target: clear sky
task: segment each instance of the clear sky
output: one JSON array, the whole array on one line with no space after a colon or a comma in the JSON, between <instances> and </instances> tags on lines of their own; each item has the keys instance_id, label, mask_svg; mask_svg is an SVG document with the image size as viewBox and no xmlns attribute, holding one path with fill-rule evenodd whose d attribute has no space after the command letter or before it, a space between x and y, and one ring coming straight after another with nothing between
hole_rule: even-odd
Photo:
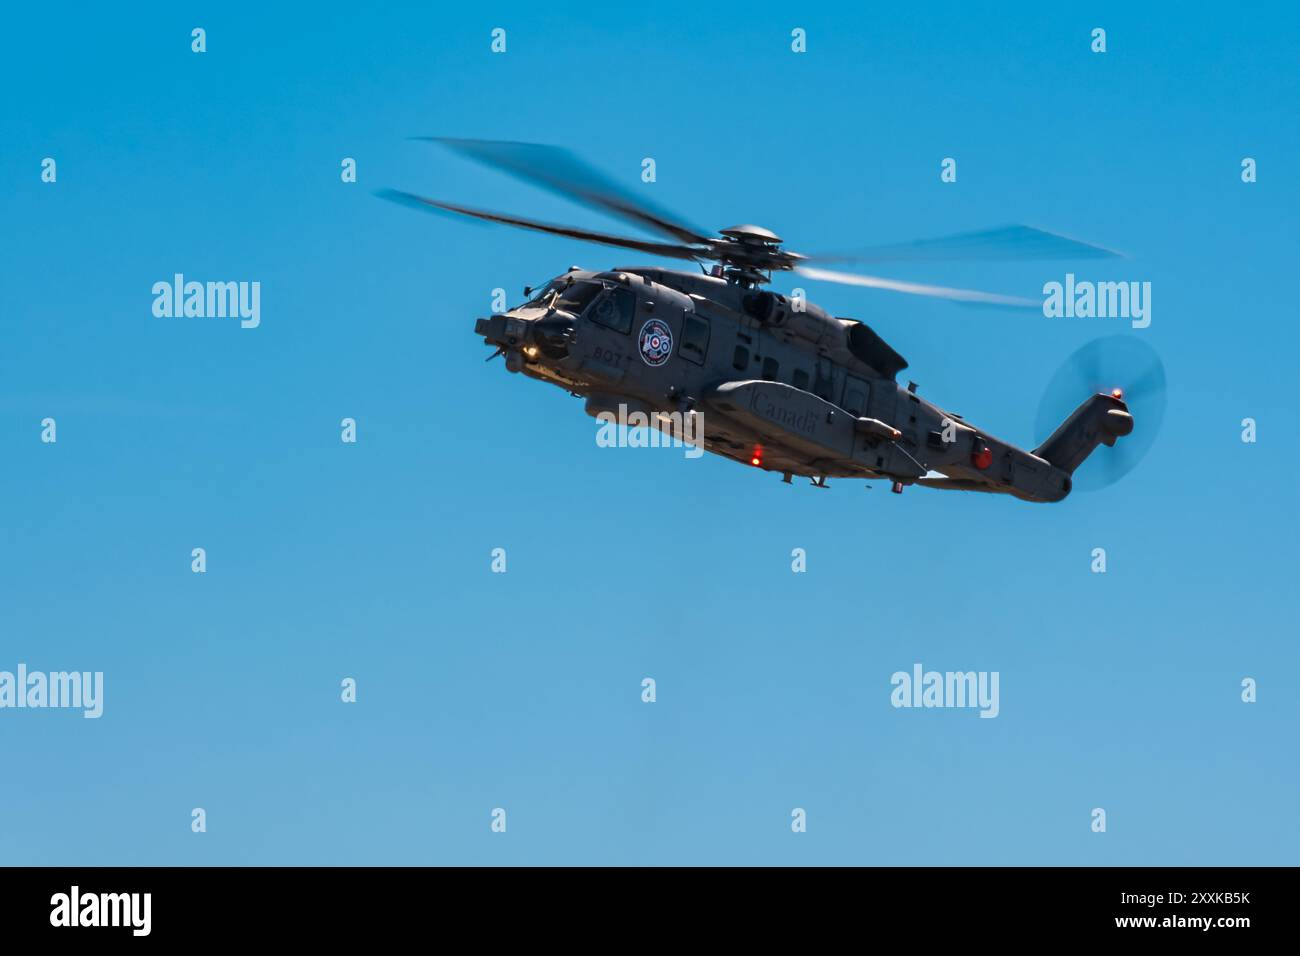
<instances>
[{"instance_id":1,"label":"clear sky","mask_svg":"<svg viewBox=\"0 0 1300 956\"><path fill-rule=\"evenodd\" d=\"M12 10L0 41L0 184L0 669L104 671L104 713L0 710L0 864L832 863L895 864L1294 864L1300 851L1295 561L1295 297L1300 16L1291 5L973 4L661 4L501 4L290 12L272 4ZM824 492L706 455L599 447L579 401L492 364L472 329L497 287L518 292L567 268L637 264L638 255L413 213L372 196L382 186L608 230L612 222L408 138L425 134L567 144L613 178L707 228L757 221L809 253L1026 221L1128 252L1121 262L881 266L885 275L1032 296L1068 270L1087 278L1152 282L1152 325L1138 334L1162 355L1170 382L1164 428L1149 457L1120 484L1055 505L836 481ZM908 360L921 392L1007 440L1031 444L1040 393L1069 352L1126 324L972 308L783 278L835 313L865 319ZM1000 715L890 707L890 675L920 662L928 669L999 671ZM193 279L261 282L261 324L153 316L151 286L180 272ZM942 158L958 160L958 182L940 182ZM340 702L342 678L358 680L358 702ZM358 421L357 444L340 442L342 418ZM340 182L342 158L357 160L358 183ZM807 549L808 572L791 573L791 549ZM1107 29L1107 53L1090 52L1092 28ZM1258 183L1241 182L1242 158L1257 159ZM495 547L507 549L508 573L489 572ZM192 28L207 29L207 53L191 53ZM40 442L44 417L57 419L57 444ZM1108 573L1090 573L1095 547L1107 549ZM1258 420L1258 442L1240 441L1244 417ZM194 547L207 549L207 573L190 572ZM494 807L507 810L507 833L489 831ZM57 183L41 182L42 158L57 160ZM507 53L490 52L494 27L507 30ZM1258 703L1240 701L1245 677L1258 681ZM190 832L194 807L207 810L207 833ZM794 807L807 810L807 833L790 832ZM807 30L807 53L790 51L793 28ZM640 182L644 157L656 159L657 183ZM657 681L657 702L641 702L642 678ZM1107 833L1090 831L1095 807L1107 810Z\"/></svg>"}]
</instances>

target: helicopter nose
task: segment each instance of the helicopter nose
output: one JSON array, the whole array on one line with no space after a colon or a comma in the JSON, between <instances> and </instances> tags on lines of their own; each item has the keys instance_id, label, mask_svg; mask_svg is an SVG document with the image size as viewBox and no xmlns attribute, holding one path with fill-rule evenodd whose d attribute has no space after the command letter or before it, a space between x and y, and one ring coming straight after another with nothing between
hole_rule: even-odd
<instances>
[{"instance_id":1,"label":"helicopter nose","mask_svg":"<svg viewBox=\"0 0 1300 956\"><path fill-rule=\"evenodd\" d=\"M529 336L532 342L549 358L556 360L562 359L568 355L574 329L573 319L560 315L553 315L530 322Z\"/></svg>"},{"instance_id":2,"label":"helicopter nose","mask_svg":"<svg viewBox=\"0 0 1300 956\"><path fill-rule=\"evenodd\" d=\"M477 319L474 332L483 337L488 344L509 351L521 350L530 358L535 358L540 354L555 361L568 355L574 332L574 322L569 316L553 314L546 317L530 319L508 314L500 314Z\"/></svg>"},{"instance_id":3,"label":"helicopter nose","mask_svg":"<svg viewBox=\"0 0 1300 956\"><path fill-rule=\"evenodd\" d=\"M511 348L516 347L521 343L524 329L518 321L511 323L506 315L496 314L489 317L477 319L475 325L475 334L482 336L489 344L504 348Z\"/></svg>"}]
</instances>

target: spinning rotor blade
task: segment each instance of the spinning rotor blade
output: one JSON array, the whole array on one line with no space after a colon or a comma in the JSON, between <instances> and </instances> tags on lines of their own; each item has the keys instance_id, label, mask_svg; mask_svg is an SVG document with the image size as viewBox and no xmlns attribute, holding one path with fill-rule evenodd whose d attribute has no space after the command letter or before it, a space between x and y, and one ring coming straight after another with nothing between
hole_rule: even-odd
<instances>
[{"instance_id":1,"label":"spinning rotor blade","mask_svg":"<svg viewBox=\"0 0 1300 956\"><path fill-rule=\"evenodd\" d=\"M1035 437L1040 444L1082 402L1092 394L1119 390L1133 417L1134 429L1130 435L1119 438L1113 447L1099 446L1073 475L1074 490L1095 490L1111 485L1136 467L1154 443L1164 414L1166 394L1166 378L1163 365L1156 351L1133 335L1115 335L1094 340L1073 353L1057 371L1049 383L1038 410Z\"/></svg>"},{"instance_id":2,"label":"spinning rotor blade","mask_svg":"<svg viewBox=\"0 0 1300 956\"><path fill-rule=\"evenodd\" d=\"M434 137L417 137L423 141L439 143L473 160L501 170L522 180L619 217L684 243L707 244L711 240L693 227L680 223L674 216L639 199L564 149L540 144Z\"/></svg>"},{"instance_id":3,"label":"spinning rotor blade","mask_svg":"<svg viewBox=\"0 0 1300 956\"><path fill-rule=\"evenodd\" d=\"M1122 258L1122 253L1044 230L1021 224L1013 224L996 228L916 241L871 247L852 254L809 257L823 262L944 261L966 260L977 261L1007 261Z\"/></svg>"},{"instance_id":4,"label":"spinning rotor blade","mask_svg":"<svg viewBox=\"0 0 1300 956\"><path fill-rule=\"evenodd\" d=\"M398 190L384 189L376 192L377 196L406 206L428 212L444 211L541 232L674 258L694 260L700 257L700 251L684 246L622 237L566 226L547 223L438 201Z\"/></svg>"},{"instance_id":5,"label":"spinning rotor blade","mask_svg":"<svg viewBox=\"0 0 1300 956\"><path fill-rule=\"evenodd\" d=\"M936 298L972 303L1008 306L1020 308L1041 308L1041 302L1012 296L894 280L881 277L841 272L810 267L796 266L793 271L812 279Z\"/></svg>"}]
</instances>

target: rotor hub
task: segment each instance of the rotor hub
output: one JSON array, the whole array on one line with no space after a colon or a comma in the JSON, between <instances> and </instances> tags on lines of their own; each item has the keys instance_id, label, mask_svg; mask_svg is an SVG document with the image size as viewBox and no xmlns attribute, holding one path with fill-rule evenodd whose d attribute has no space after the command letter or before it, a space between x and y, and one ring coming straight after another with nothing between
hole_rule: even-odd
<instances>
[{"instance_id":1,"label":"rotor hub","mask_svg":"<svg viewBox=\"0 0 1300 956\"><path fill-rule=\"evenodd\" d=\"M720 235L739 242L763 245L778 245L782 242L781 238L771 231L763 227L751 224L741 224L718 231Z\"/></svg>"},{"instance_id":2,"label":"rotor hub","mask_svg":"<svg viewBox=\"0 0 1300 956\"><path fill-rule=\"evenodd\" d=\"M752 224L741 224L719 230L720 239L713 241L704 255L722 264L724 277L729 281L748 287L755 287L770 281L771 272L792 270L803 255L781 250L781 237L767 228Z\"/></svg>"}]
</instances>

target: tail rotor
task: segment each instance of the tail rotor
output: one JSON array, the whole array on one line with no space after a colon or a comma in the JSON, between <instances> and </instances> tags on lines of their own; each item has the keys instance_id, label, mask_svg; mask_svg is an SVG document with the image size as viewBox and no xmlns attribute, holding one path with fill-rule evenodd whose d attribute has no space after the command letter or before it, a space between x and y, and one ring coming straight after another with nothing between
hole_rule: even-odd
<instances>
[{"instance_id":1,"label":"tail rotor","mask_svg":"<svg viewBox=\"0 0 1300 956\"><path fill-rule=\"evenodd\" d=\"M1050 380L1040 404L1036 421L1035 438L1039 444L1043 443L1080 402L1090 395L1103 394L1123 401L1132 416L1132 431L1107 448L1100 448L1079 466L1073 477L1073 486L1076 491L1098 490L1113 484L1135 468L1153 445L1164 417L1167 384L1164 366L1157 353L1146 343L1130 335L1116 335L1093 340L1079 349L1066 360Z\"/></svg>"}]
</instances>

